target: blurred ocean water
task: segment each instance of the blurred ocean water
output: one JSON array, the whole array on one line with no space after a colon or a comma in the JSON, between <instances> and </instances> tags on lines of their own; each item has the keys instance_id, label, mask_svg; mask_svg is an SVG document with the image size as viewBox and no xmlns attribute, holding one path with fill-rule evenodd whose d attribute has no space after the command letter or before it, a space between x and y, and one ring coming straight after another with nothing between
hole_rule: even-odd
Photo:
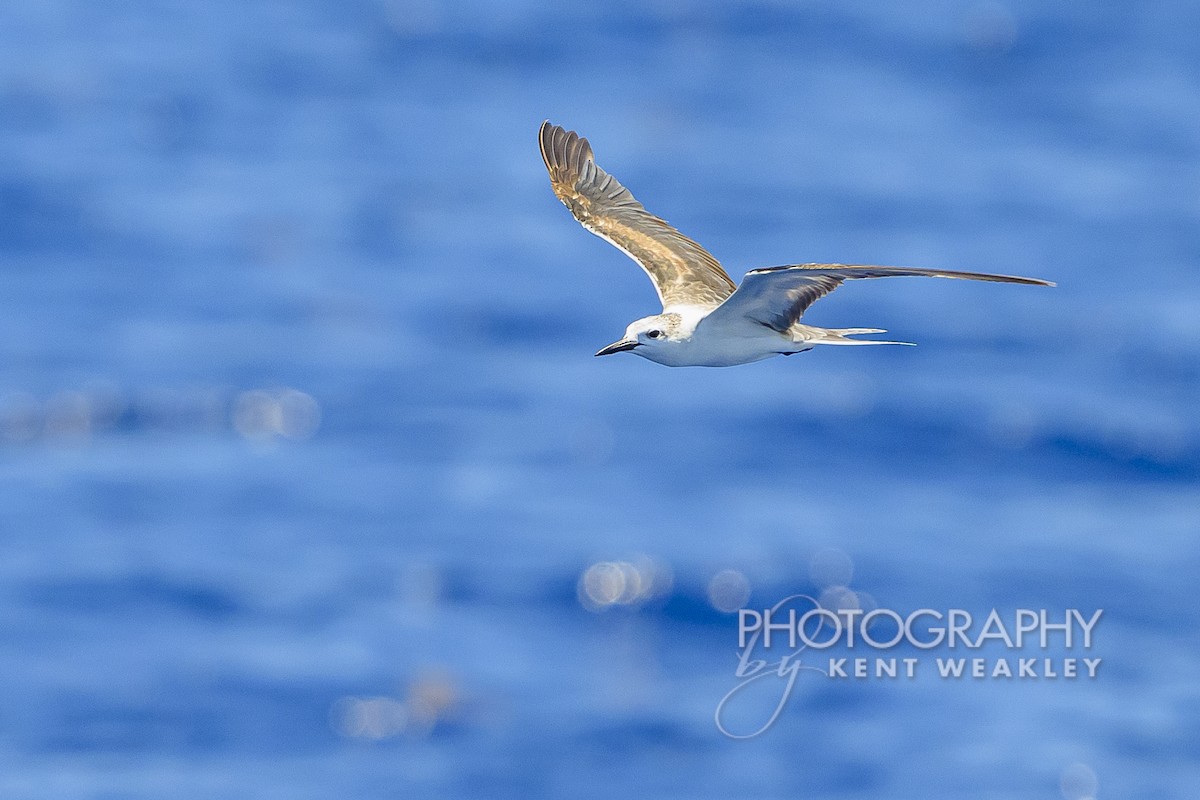
<instances>
[{"instance_id":1,"label":"blurred ocean water","mask_svg":"<svg viewBox=\"0 0 1200 800\"><path fill-rule=\"evenodd\" d=\"M1188 3L751 3L217 2L187 6L49 1L0 10L0 676L0 795L17 798L283 797L1088 797L1188 797L1200 776L1199 612L1194 577L1200 569L1200 8ZM911 279L852 283L811 310L815 325L884 327L919 348L840 348L728 370L669 370L632 357L590 358L632 319L657 310L649 283L620 253L582 231L550 193L534 137L546 117L589 136L599 159L649 207L706 245L736 278L754 266L820 260L936 266L1034 275L1060 282L1054 290ZM737 666L734 608L826 589L818 565L833 552L851 588L887 608L1103 608L1097 680L803 682L773 729L749 742L722 737L712 718Z\"/></svg>"}]
</instances>

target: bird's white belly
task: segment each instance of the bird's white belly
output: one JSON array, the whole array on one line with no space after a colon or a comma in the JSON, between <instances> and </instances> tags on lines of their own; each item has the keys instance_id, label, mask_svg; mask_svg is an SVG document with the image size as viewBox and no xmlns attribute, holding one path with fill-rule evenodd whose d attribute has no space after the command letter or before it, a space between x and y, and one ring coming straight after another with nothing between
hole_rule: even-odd
<instances>
[{"instance_id":1,"label":"bird's white belly","mask_svg":"<svg viewBox=\"0 0 1200 800\"><path fill-rule=\"evenodd\" d=\"M648 359L667 366L697 366L720 367L739 365L766 359L784 352L799 350L799 346L783 336L764 327L762 336L742 336L704 335L703 328L688 339L673 343L670 347L648 348L638 348L638 354Z\"/></svg>"}]
</instances>

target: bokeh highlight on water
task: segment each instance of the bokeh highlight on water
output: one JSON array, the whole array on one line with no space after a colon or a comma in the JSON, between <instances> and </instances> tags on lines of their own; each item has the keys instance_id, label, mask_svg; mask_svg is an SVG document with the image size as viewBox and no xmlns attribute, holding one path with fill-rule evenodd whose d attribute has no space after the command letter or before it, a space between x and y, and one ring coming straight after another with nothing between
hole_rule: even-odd
<instances>
[{"instance_id":1,"label":"bokeh highlight on water","mask_svg":"<svg viewBox=\"0 0 1200 800\"><path fill-rule=\"evenodd\" d=\"M1187 797L1200 777L1197 571L1200 567L1200 321L1196 262L1200 247L1200 8L1180 1L1070 5L1041 2L544 4L381 0L131 5L50 0L0 11L0 456L1 786L4 797L926 797ZM534 134L545 117L581 131L639 199L708 246L736 277L754 266L823 260L932 266L1035 275L1060 282L1056 290L909 279L850 284L809 312L814 325L885 327L918 348L840 348L728 370L669 370L631 357L590 358L632 319L656 310L650 285L619 253L581 231L549 192ZM744 743L720 736L712 712L734 679L737 607L762 607L798 590L898 608L1103 608L1097 681L805 683L772 731Z\"/></svg>"}]
</instances>

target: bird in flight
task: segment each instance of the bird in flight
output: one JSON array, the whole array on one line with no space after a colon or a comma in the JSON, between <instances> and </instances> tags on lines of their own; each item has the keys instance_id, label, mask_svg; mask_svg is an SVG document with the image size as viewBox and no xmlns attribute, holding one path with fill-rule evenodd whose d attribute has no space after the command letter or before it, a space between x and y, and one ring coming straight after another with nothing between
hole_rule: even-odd
<instances>
[{"instance_id":1,"label":"bird in flight","mask_svg":"<svg viewBox=\"0 0 1200 800\"><path fill-rule=\"evenodd\" d=\"M828 329L801 324L800 319L809 306L848 280L900 276L923 276L1048 286L1055 284L1040 279L992 274L920 268L812 263L750 270L738 287L709 252L660 218L649 213L620 182L597 165L588 140L546 120L539 130L540 148L555 194L584 227L630 256L652 278L663 312L631 322L622 338L595 353L599 356L627 351L667 366L732 366L810 350L817 345L910 344L853 337L886 332L870 328Z\"/></svg>"}]
</instances>

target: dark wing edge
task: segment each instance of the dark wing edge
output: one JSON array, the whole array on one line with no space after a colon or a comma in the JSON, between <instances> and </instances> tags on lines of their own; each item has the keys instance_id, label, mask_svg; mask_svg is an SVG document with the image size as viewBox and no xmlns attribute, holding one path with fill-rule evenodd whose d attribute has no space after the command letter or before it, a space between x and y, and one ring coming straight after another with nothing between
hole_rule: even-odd
<instances>
[{"instance_id":1,"label":"dark wing edge","mask_svg":"<svg viewBox=\"0 0 1200 800\"><path fill-rule=\"evenodd\" d=\"M733 293L736 287L715 258L696 242L685 236L664 220L649 213L620 182L596 165L591 147L586 138L546 121L539 130L540 148L555 194L586 229L609 242L635 260L651 277L664 308L685 304L718 305Z\"/></svg>"},{"instance_id":2,"label":"dark wing edge","mask_svg":"<svg viewBox=\"0 0 1200 800\"><path fill-rule=\"evenodd\" d=\"M847 279L859 279L885 277L921 276L1023 284L1054 287L1056 283L1042 279L999 274L924 268L866 265L854 265L822 263L802 264L761 268L750 271L747 275L788 271L806 271L812 274L828 274Z\"/></svg>"}]
</instances>

